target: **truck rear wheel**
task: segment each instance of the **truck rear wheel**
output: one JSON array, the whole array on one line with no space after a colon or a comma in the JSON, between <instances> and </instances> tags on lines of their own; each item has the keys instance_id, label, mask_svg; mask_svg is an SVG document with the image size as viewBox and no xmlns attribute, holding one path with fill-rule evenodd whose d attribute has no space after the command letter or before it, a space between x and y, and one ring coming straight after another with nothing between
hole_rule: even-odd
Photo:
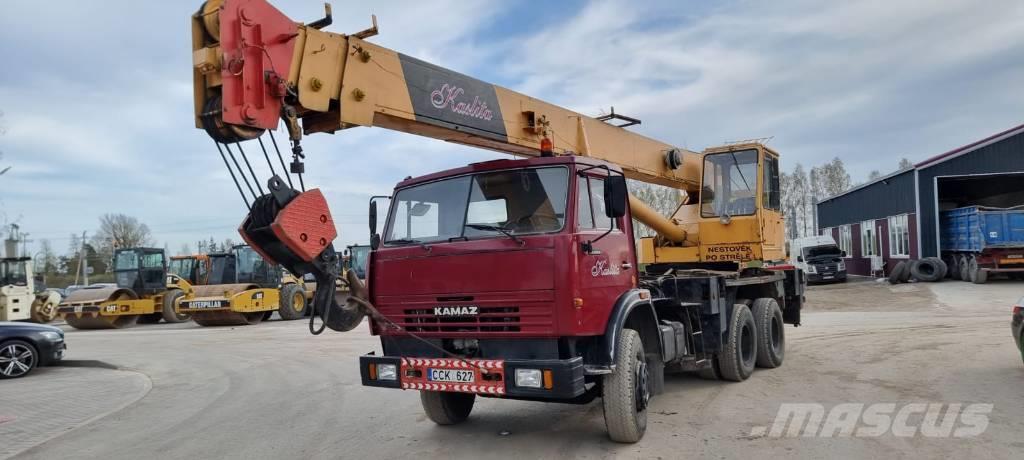
<instances>
[{"instance_id":1,"label":"truck rear wheel","mask_svg":"<svg viewBox=\"0 0 1024 460\"><path fill-rule=\"evenodd\" d=\"M188 321L192 315L185 313L178 313L176 309L179 300L184 294L182 290L174 289L169 291L165 294L163 299L162 314L164 320L168 323L178 323Z\"/></svg>"},{"instance_id":2,"label":"truck rear wheel","mask_svg":"<svg viewBox=\"0 0 1024 460\"><path fill-rule=\"evenodd\" d=\"M949 258L948 265L949 274L951 279L957 280L961 280L961 275L959 259L957 255L954 255Z\"/></svg>"},{"instance_id":3,"label":"truck rear wheel","mask_svg":"<svg viewBox=\"0 0 1024 460\"><path fill-rule=\"evenodd\" d=\"M278 312L282 320L293 320L302 318L303 312L306 308L306 299L304 290L296 284L287 284L280 289L280 303Z\"/></svg>"},{"instance_id":4,"label":"truck rear wheel","mask_svg":"<svg viewBox=\"0 0 1024 460\"><path fill-rule=\"evenodd\" d=\"M647 417L647 405L650 398L649 375L642 342L639 333L631 329L623 329L618 341L615 372L604 376L602 384L602 402L605 422L610 439L616 442L627 443L634 443L640 440L646 431Z\"/></svg>"},{"instance_id":5,"label":"truck rear wheel","mask_svg":"<svg viewBox=\"0 0 1024 460\"><path fill-rule=\"evenodd\" d=\"M756 326L757 340L757 351L756 366L763 368L775 368L781 366L784 358L785 348L785 342L784 325L782 312L776 300L772 298L758 298L753 305L752 312Z\"/></svg>"},{"instance_id":6,"label":"truck rear wheel","mask_svg":"<svg viewBox=\"0 0 1024 460\"><path fill-rule=\"evenodd\" d=\"M971 256L969 262L969 267L970 281L975 284L985 284L987 281L988 272L982 269L979 265L975 256Z\"/></svg>"},{"instance_id":7,"label":"truck rear wheel","mask_svg":"<svg viewBox=\"0 0 1024 460\"><path fill-rule=\"evenodd\" d=\"M451 425L463 422L467 419L472 410L477 395L468 393L420 391L421 403L426 414L432 421L439 425Z\"/></svg>"},{"instance_id":8,"label":"truck rear wheel","mask_svg":"<svg viewBox=\"0 0 1024 460\"><path fill-rule=\"evenodd\" d=\"M723 379L737 382L746 380L752 373L756 364L758 339L756 325L752 313L745 304L734 305L726 342L719 356L719 368Z\"/></svg>"},{"instance_id":9,"label":"truck rear wheel","mask_svg":"<svg viewBox=\"0 0 1024 460\"><path fill-rule=\"evenodd\" d=\"M958 264L960 271L960 279L964 281L970 281L970 269L969 260L966 255L961 255L958 260Z\"/></svg>"}]
</instances>

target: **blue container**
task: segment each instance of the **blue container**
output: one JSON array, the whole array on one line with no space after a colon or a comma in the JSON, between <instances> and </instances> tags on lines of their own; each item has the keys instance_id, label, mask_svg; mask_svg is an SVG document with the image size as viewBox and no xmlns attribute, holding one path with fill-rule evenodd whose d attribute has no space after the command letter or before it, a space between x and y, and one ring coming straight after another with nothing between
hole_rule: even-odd
<instances>
[{"instance_id":1,"label":"blue container","mask_svg":"<svg viewBox=\"0 0 1024 460\"><path fill-rule=\"evenodd\" d=\"M1015 248L1024 247L1024 208L1003 209L972 206L940 212L940 219L941 250L980 253L989 248Z\"/></svg>"}]
</instances>

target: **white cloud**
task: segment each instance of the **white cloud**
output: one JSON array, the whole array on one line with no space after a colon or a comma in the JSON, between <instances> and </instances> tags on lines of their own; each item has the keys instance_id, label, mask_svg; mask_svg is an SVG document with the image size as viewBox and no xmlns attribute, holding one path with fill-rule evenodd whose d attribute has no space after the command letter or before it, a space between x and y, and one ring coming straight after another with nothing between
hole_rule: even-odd
<instances>
[{"instance_id":1,"label":"white cloud","mask_svg":"<svg viewBox=\"0 0 1024 460\"><path fill-rule=\"evenodd\" d=\"M1024 3L1015 0L967 1L752 2L707 3L596 1L571 10L540 28L508 24L507 6L481 0L424 2L370 2L335 4L333 31L352 32L368 27L371 13L377 13L382 33L372 41L471 75L485 75L510 88L591 114L614 105L617 111L644 119L639 131L693 149L729 140L770 136L790 167L797 161L810 165L840 155L860 177L872 169L892 169L900 156L920 159L1018 123L1024 94L1014 89L1024 77ZM208 137L193 126L187 18L200 2L120 2L97 5L73 1L48 11L45 30L22 18L35 16L38 8L26 2L12 2L0 19L0 60L20 63L0 76L0 107L7 132L0 139L4 165L13 164L0 193L0 210L39 238L95 228L98 214L117 211L137 215L175 250L186 240L232 237L242 214L241 200ZM366 240L366 202L371 195L386 194L404 177L495 158L501 154L377 129L356 128L333 135L306 138L308 183L324 188L342 232L341 244ZM322 14L321 3L292 0L273 3L295 20L312 21ZM256 145L245 146L262 177L267 169Z\"/></svg>"}]
</instances>

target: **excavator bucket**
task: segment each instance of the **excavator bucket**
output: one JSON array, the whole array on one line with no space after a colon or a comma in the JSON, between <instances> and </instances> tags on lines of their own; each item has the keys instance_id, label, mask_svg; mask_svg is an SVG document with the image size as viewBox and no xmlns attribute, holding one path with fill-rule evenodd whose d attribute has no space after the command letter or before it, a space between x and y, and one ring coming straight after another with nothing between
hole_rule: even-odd
<instances>
[{"instance_id":1,"label":"excavator bucket","mask_svg":"<svg viewBox=\"0 0 1024 460\"><path fill-rule=\"evenodd\" d=\"M133 325L138 321L139 315L101 315L101 305L110 301L133 300L137 298L130 290L118 288L103 288L101 289L82 289L71 293L58 307L58 312L70 326L79 329L117 329Z\"/></svg>"}]
</instances>

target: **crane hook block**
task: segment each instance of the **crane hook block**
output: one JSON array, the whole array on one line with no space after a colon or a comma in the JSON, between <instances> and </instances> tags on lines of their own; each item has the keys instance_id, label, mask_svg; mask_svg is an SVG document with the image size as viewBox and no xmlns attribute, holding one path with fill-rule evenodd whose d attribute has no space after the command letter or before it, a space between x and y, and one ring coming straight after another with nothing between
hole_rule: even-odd
<instances>
[{"instance_id":1,"label":"crane hook block","mask_svg":"<svg viewBox=\"0 0 1024 460\"><path fill-rule=\"evenodd\" d=\"M253 203L252 209L238 230L243 239L268 260L280 265L298 275L316 271L314 266L336 256L332 243L337 236L337 231L324 195L319 189L312 189L301 193L291 188L277 175L268 181L269 193L260 197Z\"/></svg>"}]
</instances>

